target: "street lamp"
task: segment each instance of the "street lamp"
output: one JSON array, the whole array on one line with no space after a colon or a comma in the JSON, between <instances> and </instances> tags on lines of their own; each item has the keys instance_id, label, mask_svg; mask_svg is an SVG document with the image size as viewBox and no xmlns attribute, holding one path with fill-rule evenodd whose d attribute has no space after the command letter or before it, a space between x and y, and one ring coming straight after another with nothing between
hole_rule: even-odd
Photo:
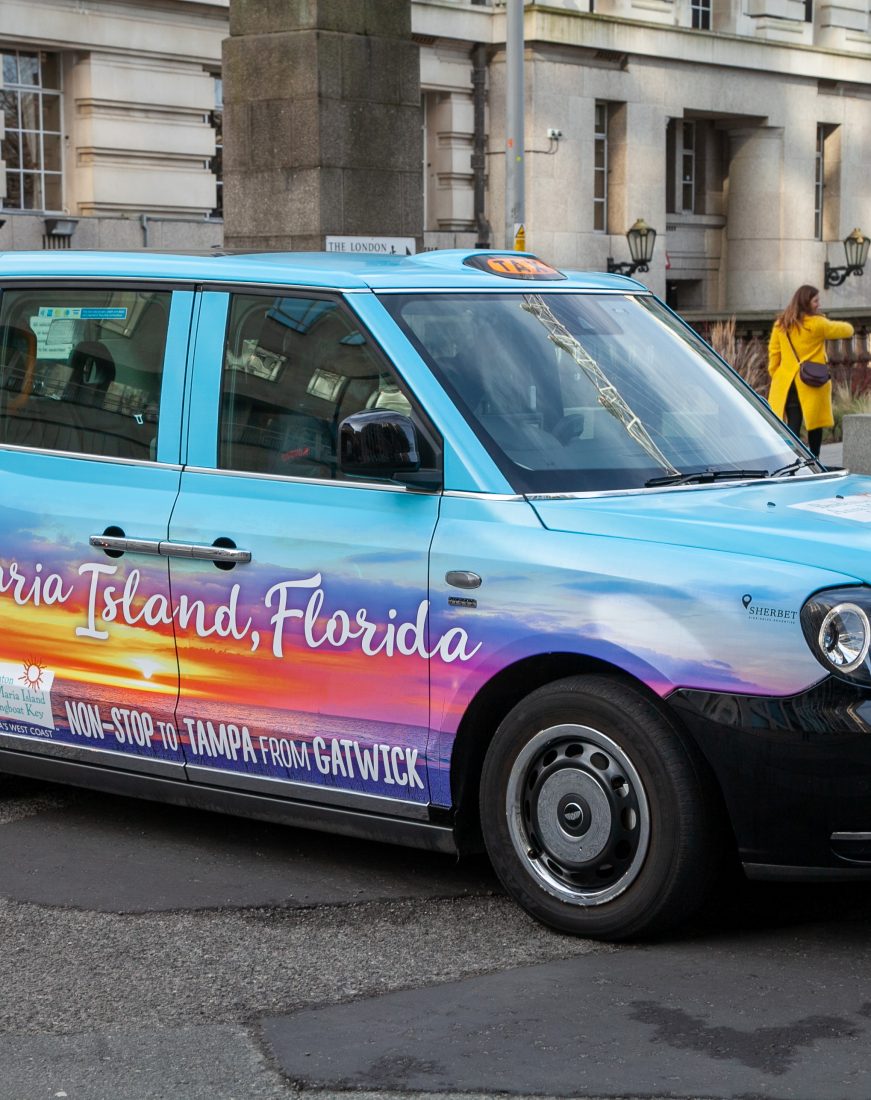
<instances>
[{"instance_id":1,"label":"street lamp","mask_svg":"<svg viewBox=\"0 0 871 1100\"><path fill-rule=\"evenodd\" d=\"M846 266L831 267L826 260L825 265L824 288L842 285L848 276L852 274L863 276L871 241L863 235L860 229L855 228L843 241L847 262Z\"/></svg>"},{"instance_id":2,"label":"street lamp","mask_svg":"<svg viewBox=\"0 0 871 1100\"><path fill-rule=\"evenodd\" d=\"M630 254L632 258L631 262L615 262L612 257L607 257L607 272L625 275L633 275L636 271L645 272L649 270L649 265L654 251L656 236L656 230L647 224L644 219L639 218L626 233Z\"/></svg>"}]
</instances>

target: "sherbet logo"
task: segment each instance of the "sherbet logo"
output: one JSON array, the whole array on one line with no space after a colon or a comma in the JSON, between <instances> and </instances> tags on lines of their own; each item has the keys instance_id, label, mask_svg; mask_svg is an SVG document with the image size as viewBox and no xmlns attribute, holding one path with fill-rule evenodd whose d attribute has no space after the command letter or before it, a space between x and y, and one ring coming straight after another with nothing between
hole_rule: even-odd
<instances>
[{"instance_id":1,"label":"sherbet logo","mask_svg":"<svg viewBox=\"0 0 871 1100\"><path fill-rule=\"evenodd\" d=\"M750 618L756 621L791 623L797 619L798 614L796 610L754 604L752 595L745 593L742 597L742 603Z\"/></svg>"}]
</instances>

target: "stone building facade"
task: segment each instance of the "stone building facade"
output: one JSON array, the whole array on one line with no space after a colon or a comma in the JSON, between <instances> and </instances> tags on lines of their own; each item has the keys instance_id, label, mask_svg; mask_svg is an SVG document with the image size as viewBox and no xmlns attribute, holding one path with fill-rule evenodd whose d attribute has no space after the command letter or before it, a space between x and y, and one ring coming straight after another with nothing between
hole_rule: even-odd
<instances>
[{"instance_id":1,"label":"stone building facade","mask_svg":"<svg viewBox=\"0 0 871 1100\"><path fill-rule=\"evenodd\" d=\"M0 0L0 54L2 58L2 139L0 248L74 247L79 248L208 247L222 240L215 172L216 129L220 98L221 43L227 32L227 0L150 0L146 3L113 0Z\"/></svg>"},{"instance_id":2,"label":"stone building facade","mask_svg":"<svg viewBox=\"0 0 871 1100\"><path fill-rule=\"evenodd\" d=\"M868 0L554 0L525 8L526 246L557 265L605 270L608 258L629 260L625 231L640 216L659 232L650 274L639 276L684 312L750 314L776 310L802 282L823 283L825 262L845 264L842 240L856 225L871 235L871 31ZM505 9L462 4L462 12L449 12L446 0L416 3L415 29L420 40L427 129L427 229L475 232L469 154L474 136L467 45L488 43L487 208L494 243L503 245ZM852 276L823 295L825 308L863 310L871 299L871 281ZM563 133L557 143L547 136L554 129Z\"/></svg>"},{"instance_id":3,"label":"stone building facade","mask_svg":"<svg viewBox=\"0 0 871 1100\"><path fill-rule=\"evenodd\" d=\"M526 246L559 266L602 270L609 259L628 260L625 230L640 216L659 232L646 283L685 312L749 315L773 311L804 281L822 285L824 263L844 264L842 240L855 225L871 234L871 31L868 0L550 0L525 9ZM222 241L215 144L219 144L221 43L228 33L228 0L89 0L0 0L0 52L4 57L5 180L0 247L48 247L71 240L74 247L211 246ZM411 0L413 37L420 49L425 246L504 245L505 7L496 0ZM870 279L852 277L823 295L826 309L863 312L871 296ZM77 219L71 239L50 233L61 213Z\"/></svg>"}]
</instances>

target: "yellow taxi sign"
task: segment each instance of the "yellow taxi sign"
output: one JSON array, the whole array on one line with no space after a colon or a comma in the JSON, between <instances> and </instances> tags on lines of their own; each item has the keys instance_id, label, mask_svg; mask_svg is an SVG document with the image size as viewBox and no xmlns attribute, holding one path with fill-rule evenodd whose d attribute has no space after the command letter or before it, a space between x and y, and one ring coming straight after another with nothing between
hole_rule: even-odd
<instances>
[{"instance_id":1,"label":"yellow taxi sign","mask_svg":"<svg viewBox=\"0 0 871 1100\"><path fill-rule=\"evenodd\" d=\"M530 280L561 280L567 278L564 274L548 264L533 256L521 256L511 253L502 254L477 254L468 257L463 261L465 265L496 275L507 278Z\"/></svg>"}]
</instances>

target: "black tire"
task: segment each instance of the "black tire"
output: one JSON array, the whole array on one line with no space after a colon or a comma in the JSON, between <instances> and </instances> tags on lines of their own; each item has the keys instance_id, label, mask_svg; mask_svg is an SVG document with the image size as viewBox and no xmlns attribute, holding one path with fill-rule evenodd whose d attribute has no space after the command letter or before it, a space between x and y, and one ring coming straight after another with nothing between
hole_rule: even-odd
<instances>
[{"instance_id":1,"label":"black tire","mask_svg":"<svg viewBox=\"0 0 871 1100\"><path fill-rule=\"evenodd\" d=\"M704 903L719 861L718 800L697 753L656 705L629 683L604 675L570 677L534 691L513 709L498 728L483 764L480 795L483 836L493 866L509 894L536 919L560 931L594 938L621 940L658 935L689 917Z\"/></svg>"}]
</instances>

